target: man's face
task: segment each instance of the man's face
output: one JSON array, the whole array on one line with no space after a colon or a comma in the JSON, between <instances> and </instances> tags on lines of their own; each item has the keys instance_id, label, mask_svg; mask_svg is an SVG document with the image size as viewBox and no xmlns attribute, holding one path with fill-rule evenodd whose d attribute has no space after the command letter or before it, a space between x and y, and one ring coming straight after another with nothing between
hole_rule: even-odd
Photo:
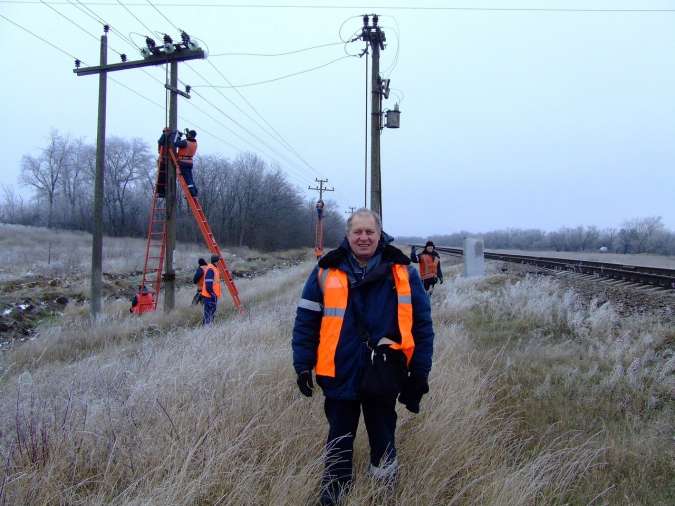
<instances>
[{"instance_id":1,"label":"man's face","mask_svg":"<svg viewBox=\"0 0 675 506\"><path fill-rule=\"evenodd\" d=\"M355 215L352 220L350 229L348 233L348 242L356 258L360 260L368 260L373 256L377 248L380 237L380 231L377 226L375 219L369 215Z\"/></svg>"},{"instance_id":2,"label":"man's face","mask_svg":"<svg viewBox=\"0 0 675 506\"><path fill-rule=\"evenodd\" d=\"M425 248L426 252L431 253L433 251L433 247L432 246L428 246Z\"/></svg>"}]
</instances>

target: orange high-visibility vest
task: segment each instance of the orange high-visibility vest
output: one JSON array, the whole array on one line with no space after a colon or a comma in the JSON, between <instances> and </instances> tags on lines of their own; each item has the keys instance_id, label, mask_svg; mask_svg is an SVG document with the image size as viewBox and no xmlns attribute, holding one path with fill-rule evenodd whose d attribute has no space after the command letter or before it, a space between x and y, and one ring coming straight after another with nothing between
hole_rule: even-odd
<instances>
[{"instance_id":1,"label":"orange high-visibility vest","mask_svg":"<svg viewBox=\"0 0 675 506\"><path fill-rule=\"evenodd\" d=\"M138 294L137 295L137 305L133 306L131 312L135 314L140 314L154 310L153 309L153 305L154 301L153 294L149 292L143 292Z\"/></svg>"},{"instance_id":2,"label":"orange high-visibility vest","mask_svg":"<svg viewBox=\"0 0 675 506\"><path fill-rule=\"evenodd\" d=\"M187 144L186 147L182 147L178 149L178 161L186 163L192 163L195 154L197 150L197 140L187 140Z\"/></svg>"},{"instance_id":3,"label":"orange high-visibility vest","mask_svg":"<svg viewBox=\"0 0 675 506\"><path fill-rule=\"evenodd\" d=\"M211 294L207 291L205 282L206 280L206 276L209 270L214 270L213 290L217 297L220 298L222 293L220 283L220 276L219 269L210 262L207 266L203 267L204 271L202 288L201 289L201 295L207 298L211 298Z\"/></svg>"},{"instance_id":4,"label":"orange high-visibility vest","mask_svg":"<svg viewBox=\"0 0 675 506\"><path fill-rule=\"evenodd\" d=\"M420 276L422 280L428 279L432 278L437 277L437 272L440 261L438 257L433 256L429 254L420 254L418 257L420 268Z\"/></svg>"},{"instance_id":5,"label":"orange high-visibility vest","mask_svg":"<svg viewBox=\"0 0 675 506\"><path fill-rule=\"evenodd\" d=\"M323 292L323 315L321 323L319 342L317 353L316 374L331 377L336 377L335 364L335 354L339 341L348 300L348 291L349 281L346 273L335 268L331 268L327 270L319 269L319 282ZM408 365L412 357L415 345L412 333L413 313L409 276L406 266L395 264L392 269L398 300L398 326L402 338L401 343L390 344L390 348L403 351Z\"/></svg>"},{"instance_id":6,"label":"orange high-visibility vest","mask_svg":"<svg viewBox=\"0 0 675 506\"><path fill-rule=\"evenodd\" d=\"M197 281L199 291L202 292L204 291L205 283L205 279L207 270L207 266L201 266L202 274L201 278Z\"/></svg>"}]
</instances>

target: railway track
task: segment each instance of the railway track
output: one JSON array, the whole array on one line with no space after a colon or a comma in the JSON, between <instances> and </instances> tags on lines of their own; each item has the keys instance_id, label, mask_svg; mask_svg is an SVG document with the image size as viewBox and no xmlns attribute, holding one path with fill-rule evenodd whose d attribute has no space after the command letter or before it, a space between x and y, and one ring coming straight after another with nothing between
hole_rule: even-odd
<instances>
[{"instance_id":1,"label":"railway track","mask_svg":"<svg viewBox=\"0 0 675 506\"><path fill-rule=\"evenodd\" d=\"M566 271L586 275L591 275L598 278L608 278L622 282L653 286L675 291L675 269L669 269L612 263L582 260L501 253L485 251L484 255L486 259L515 263L532 265L551 271ZM463 248L437 246L436 251L456 256L463 256Z\"/></svg>"}]
</instances>

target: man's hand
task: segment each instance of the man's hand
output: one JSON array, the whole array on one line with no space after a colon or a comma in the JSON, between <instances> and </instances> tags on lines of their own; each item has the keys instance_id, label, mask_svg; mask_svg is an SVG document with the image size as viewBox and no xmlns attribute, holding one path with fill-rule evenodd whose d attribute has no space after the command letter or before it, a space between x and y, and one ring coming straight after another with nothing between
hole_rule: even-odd
<instances>
[{"instance_id":1,"label":"man's hand","mask_svg":"<svg viewBox=\"0 0 675 506\"><path fill-rule=\"evenodd\" d=\"M304 371L299 373L297 379L297 384L301 393L308 397L312 397L313 388L313 384L311 371Z\"/></svg>"},{"instance_id":2,"label":"man's hand","mask_svg":"<svg viewBox=\"0 0 675 506\"><path fill-rule=\"evenodd\" d=\"M439 277L438 279L439 279L440 284L443 284L444 280L443 277Z\"/></svg>"},{"instance_id":3,"label":"man's hand","mask_svg":"<svg viewBox=\"0 0 675 506\"><path fill-rule=\"evenodd\" d=\"M429 387L426 375L418 374L411 372L410 376L407 379L399 396L399 402L405 405L408 410L414 413L419 413L420 409L420 402L424 394L429 393Z\"/></svg>"}]
</instances>

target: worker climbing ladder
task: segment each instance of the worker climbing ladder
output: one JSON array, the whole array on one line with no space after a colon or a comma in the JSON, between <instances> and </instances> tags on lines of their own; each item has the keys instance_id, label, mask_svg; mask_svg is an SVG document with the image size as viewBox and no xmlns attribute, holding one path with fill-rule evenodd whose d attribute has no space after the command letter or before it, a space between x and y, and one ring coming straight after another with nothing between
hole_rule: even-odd
<instances>
[{"instance_id":1,"label":"worker climbing ladder","mask_svg":"<svg viewBox=\"0 0 675 506\"><path fill-rule=\"evenodd\" d=\"M158 194L160 187L160 161L162 156L158 162L158 177L154 192L149 223L145 262L141 286L139 288L138 300L142 299L141 294L147 282L152 281L152 306L137 312L155 311L161 286L162 270L166 248L166 203L164 197ZM221 279L225 282L234 304L239 311L243 311L237 288L210 227L204 212L197 198L191 195L187 184L180 171L180 167L174 150L169 148L169 162L173 164L176 170L176 178L181 187L209 251L214 255L218 255L220 259L217 265Z\"/></svg>"}]
</instances>

